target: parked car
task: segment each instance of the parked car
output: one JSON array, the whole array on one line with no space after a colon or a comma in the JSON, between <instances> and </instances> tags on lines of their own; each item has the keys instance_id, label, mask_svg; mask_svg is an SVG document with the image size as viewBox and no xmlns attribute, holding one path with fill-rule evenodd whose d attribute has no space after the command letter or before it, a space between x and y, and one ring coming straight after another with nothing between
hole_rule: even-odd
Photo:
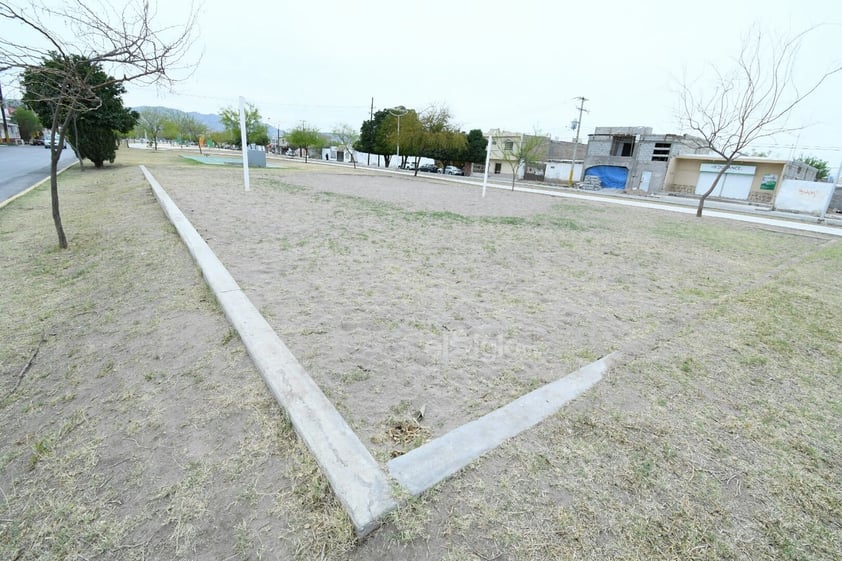
<instances>
[{"instance_id":1,"label":"parked car","mask_svg":"<svg viewBox=\"0 0 842 561\"><path fill-rule=\"evenodd\" d=\"M432 164L424 164L419 167L419 171L435 173L440 173L441 171L436 165Z\"/></svg>"},{"instance_id":2,"label":"parked car","mask_svg":"<svg viewBox=\"0 0 842 561\"><path fill-rule=\"evenodd\" d=\"M462 169L458 167L454 166L446 166L444 170L444 174L453 175L464 175L464 173Z\"/></svg>"},{"instance_id":3,"label":"parked car","mask_svg":"<svg viewBox=\"0 0 842 561\"><path fill-rule=\"evenodd\" d=\"M49 135L44 137L44 142L43 142L45 149L50 149L52 145L52 140ZM62 149L67 148L67 144L65 140L63 147L62 145Z\"/></svg>"},{"instance_id":4,"label":"parked car","mask_svg":"<svg viewBox=\"0 0 842 561\"><path fill-rule=\"evenodd\" d=\"M41 137L33 137L30 142L31 145L44 145L44 139Z\"/></svg>"},{"instance_id":5,"label":"parked car","mask_svg":"<svg viewBox=\"0 0 842 561\"><path fill-rule=\"evenodd\" d=\"M402 170L403 169L407 171L415 171L415 163L413 162L407 162L405 166L402 166Z\"/></svg>"}]
</instances>

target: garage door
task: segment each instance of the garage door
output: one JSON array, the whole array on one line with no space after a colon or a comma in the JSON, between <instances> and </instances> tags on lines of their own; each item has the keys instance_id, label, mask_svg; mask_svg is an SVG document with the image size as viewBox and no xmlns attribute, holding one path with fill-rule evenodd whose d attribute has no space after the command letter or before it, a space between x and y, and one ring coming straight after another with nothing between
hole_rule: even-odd
<instances>
[{"instance_id":1,"label":"garage door","mask_svg":"<svg viewBox=\"0 0 842 561\"><path fill-rule=\"evenodd\" d=\"M712 197L747 200L750 192L756 170L756 166L735 165L728 168L712 193ZM702 195L710 188L721 168L721 164L701 164L698 181L695 190L695 194Z\"/></svg>"}]
</instances>

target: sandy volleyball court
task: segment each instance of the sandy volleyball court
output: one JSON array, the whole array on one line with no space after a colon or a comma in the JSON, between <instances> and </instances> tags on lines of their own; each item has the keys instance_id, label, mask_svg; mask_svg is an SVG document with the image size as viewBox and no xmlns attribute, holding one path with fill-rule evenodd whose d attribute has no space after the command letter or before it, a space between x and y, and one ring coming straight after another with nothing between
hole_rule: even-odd
<instances>
[{"instance_id":1,"label":"sandy volleyball court","mask_svg":"<svg viewBox=\"0 0 842 561\"><path fill-rule=\"evenodd\" d=\"M810 558L835 561L840 549L840 468L839 366L842 362L842 242L824 235L491 189L484 201L477 186L286 161L281 169L252 170L252 192L243 194L241 169L199 165L169 153L128 150L113 167L61 174L62 208L71 248L56 251L47 189L38 189L0 210L0 557L6 559L275 559L359 561L508 559L675 560ZM416 499L402 502L364 542L356 540L348 517L256 370L147 185L137 164L144 164L180 205L245 290L381 463L616 349L625 357L605 379L556 414L508 441Z\"/></svg>"},{"instance_id":2,"label":"sandy volleyball court","mask_svg":"<svg viewBox=\"0 0 842 561\"><path fill-rule=\"evenodd\" d=\"M729 256L695 255L683 250L673 231L663 231L659 245L637 243L643 231L651 239L651 211L629 210L493 189L482 199L478 187L427 179L368 173L312 165L307 169L252 171L252 191L243 193L241 170L222 170L198 185L175 172L151 170L198 229L264 315L381 462L413 443L395 441L395 427L425 405L424 437L440 435L615 350L627 350L679 328L698 310L698 297L728 290L754 274ZM691 218L675 217L676 230Z\"/></svg>"}]
</instances>

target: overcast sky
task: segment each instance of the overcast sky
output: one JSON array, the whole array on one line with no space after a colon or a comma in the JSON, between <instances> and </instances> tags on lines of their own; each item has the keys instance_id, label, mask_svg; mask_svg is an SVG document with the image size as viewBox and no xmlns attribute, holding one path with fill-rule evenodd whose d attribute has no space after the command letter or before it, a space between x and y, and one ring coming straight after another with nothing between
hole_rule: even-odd
<instances>
[{"instance_id":1,"label":"overcast sky","mask_svg":"<svg viewBox=\"0 0 842 561\"><path fill-rule=\"evenodd\" d=\"M126 106L161 105L188 111L217 114L221 107L237 105L239 95L257 106L266 122L285 130L305 121L327 131L344 122L358 127L368 116L372 96L375 110L398 105L422 109L432 104L447 105L463 130L496 128L527 133L537 129L562 139L573 139L570 122L577 117L577 96L587 97L582 133L592 132L595 126L651 126L655 133L680 133L676 89L683 75L698 76L708 67L729 68L749 28L756 23L768 34L789 35L813 25L825 23L802 44L798 76L807 82L832 66L842 64L842 1L833 0L708 0L704 2L587 0L578 2L542 0L372 0L307 2L284 0L207 0L198 3L200 29L192 59L201 58L193 75L170 92L128 85ZM842 161L842 74L832 78L792 116L789 125L805 127L800 131L754 147L778 157L816 155L829 161L835 173ZM170 0L159 4L159 21L175 24L187 13L187 1Z\"/></svg>"}]
</instances>

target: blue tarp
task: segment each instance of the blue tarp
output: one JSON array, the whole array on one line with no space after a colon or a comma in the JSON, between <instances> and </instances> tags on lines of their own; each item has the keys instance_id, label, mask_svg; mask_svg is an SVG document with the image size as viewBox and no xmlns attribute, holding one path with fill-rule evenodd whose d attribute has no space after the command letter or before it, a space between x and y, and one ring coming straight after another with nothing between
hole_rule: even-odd
<instances>
[{"instance_id":1,"label":"blue tarp","mask_svg":"<svg viewBox=\"0 0 842 561\"><path fill-rule=\"evenodd\" d=\"M624 167L603 165L590 167L586 171L584 176L594 175L600 178L601 182L602 189L625 189L628 176L628 169Z\"/></svg>"}]
</instances>

